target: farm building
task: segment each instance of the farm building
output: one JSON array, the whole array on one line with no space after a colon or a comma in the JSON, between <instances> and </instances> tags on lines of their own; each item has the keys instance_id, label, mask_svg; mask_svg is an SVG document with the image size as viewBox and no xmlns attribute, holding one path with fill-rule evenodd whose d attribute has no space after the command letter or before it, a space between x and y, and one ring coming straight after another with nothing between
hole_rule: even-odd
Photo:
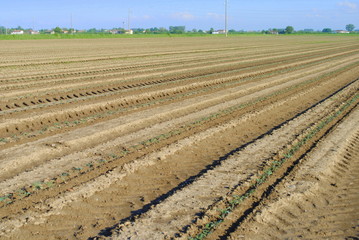
<instances>
[{"instance_id":1,"label":"farm building","mask_svg":"<svg viewBox=\"0 0 359 240\"><path fill-rule=\"evenodd\" d=\"M24 34L24 31L22 30L15 30L11 32L11 35L20 35Z\"/></svg>"},{"instance_id":2,"label":"farm building","mask_svg":"<svg viewBox=\"0 0 359 240\"><path fill-rule=\"evenodd\" d=\"M33 35L40 34L40 33L41 32L32 30L28 32L30 33L29 34Z\"/></svg>"},{"instance_id":3,"label":"farm building","mask_svg":"<svg viewBox=\"0 0 359 240\"><path fill-rule=\"evenodd\" d=\"M217 31L213 31L212 34L224 34L227 32L224 30L215 30Z\"/></svg>"},{"instance_id":4,"label":"farm building","mask_svg":"<svg viewBox=\"0 0 359 240\"><path fill-rule=\"evenodd\" d=\"M351 33L349 31L343 30L337 30L334 32L339 33Z\"/></svg>"}]
</instances>

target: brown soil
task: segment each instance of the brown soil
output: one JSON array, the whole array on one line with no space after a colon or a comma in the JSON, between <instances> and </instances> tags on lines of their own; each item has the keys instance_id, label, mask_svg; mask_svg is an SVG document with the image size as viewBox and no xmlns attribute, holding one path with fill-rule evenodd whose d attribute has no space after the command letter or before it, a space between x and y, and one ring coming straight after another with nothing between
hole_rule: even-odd
<instances>
[{"instance_id":1,"label":"brown soil","mask_svg":"<svg viewBox=\"0 0 359 240\"><path fill-rule=\"evenodd\" d=\"M359 235L359 142L359 114L357 110L351 117L351 122L347 121L340 126L305 159L303 165L295 174L288 176L288 180L281 186L273 196L269 199L243 224L231 235L230 239L337 239L356 239Z\"/></svg>"},{"instance_id":2,"label":"brown soil","mask_svg":"<svg viewBox=\"0 0 359 240\"><path fill-rule=\"evenodd\" d=\"M357 39L345 38L297 37L252 38L144 39L33 41L17 45L10 41L3 41L8 47L0 51L0 83L0 134L0 239L84 239L106 235L153 239L165 237L189 236L199 232L202 224L211 220L197 216L211 216L211 209L222 201L228 193L251 182L264 169L267 160L277 155L312 127L358 94L359 51ZM224 227L211 236L231 236ZM235 217L223 226L233 224ZM15 52L23 52L23 56L19 57Z\"/></svg>"}]
</instances>

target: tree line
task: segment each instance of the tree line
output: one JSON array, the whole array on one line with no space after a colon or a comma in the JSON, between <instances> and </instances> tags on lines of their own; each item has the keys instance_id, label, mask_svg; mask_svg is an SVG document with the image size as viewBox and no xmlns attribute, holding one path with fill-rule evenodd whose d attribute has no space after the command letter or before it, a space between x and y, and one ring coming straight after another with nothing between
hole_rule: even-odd
<instances>
[{"instance_id":1,"label":"tree line","mask_svg":"<svg viewBox=\"0 0 359 240\"><path fill-rule=\"evenodd\" d=\"M207 34L211 34L216 31L213 27L208 30L197 29L187 30L185 26L169 26L169 28L162 27L144 28L132 28L133 34L179 34L190 33ZM104 29L99 29L93 28L85 30L77 30L69 28L64 28L56 27L50 30L46 29L39 30L39 33L43 34L50 33L61 34L66 33L70 34L75 33L84 33L95 34L100 33L105 34L109 34L118 33L116 34L126 33L126 29L119 27L120 28ZM260 32L264 34L282 34L303 33L307 33L316 32L312 29L307 29L295 31L295 30L292 26L288 26L282 29L278 28L272 28L267 30L257 31L253 32ZM29 28L25 29L20 26L13 28L5 28L4 26L0 26L0 34L9 34L15 30L22 30L26 33L30 33L33 29ZM355 28L354 24L349 24L344 27L349 32L353 32ZM242 30L238 31L233 29L229 29L228 33L246 33L247 31ZM334 31L330 28L325 28L320 32L327 33L333 33Z\"/></svg>"}]
</instances>

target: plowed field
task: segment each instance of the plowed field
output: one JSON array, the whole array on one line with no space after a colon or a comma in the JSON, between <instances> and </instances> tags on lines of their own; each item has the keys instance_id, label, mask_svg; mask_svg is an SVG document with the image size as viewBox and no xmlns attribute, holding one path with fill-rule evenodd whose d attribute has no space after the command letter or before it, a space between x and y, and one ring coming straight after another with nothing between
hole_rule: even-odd
<instances>
[{"instance_id":1,"label":"plowed field","mask_svg":"<svg viewBox=\"0 0 359 240\"><path fill-rule=\"evenodd\" d=\"M269 239L358 237L359 203L358 189L359 79L359 42L357 37L339 36L245 36L230 37L63 40L0 41L0 239L205 239Z\"/></svg>"}]
</instances>

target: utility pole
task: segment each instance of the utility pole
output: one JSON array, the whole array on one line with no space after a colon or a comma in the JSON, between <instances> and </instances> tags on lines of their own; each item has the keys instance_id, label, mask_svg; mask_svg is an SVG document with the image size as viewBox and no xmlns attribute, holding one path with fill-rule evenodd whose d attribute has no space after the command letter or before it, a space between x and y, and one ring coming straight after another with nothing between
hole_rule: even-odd
<instances>
[{"instance_id":1,"label":"utility pole","mask_svg":"<svg viewBox=\"0 0 359 240\"><path fill-rule=\"evenodd\" d=\"M227 9L228 5L228 0L225 0L225 33L227 38L228 36L228 27L227 29L228 21Z\"/></svg>"},{"instance_id":2,"label":"utility pole","mask_svg":"<svg viewBox=\"0 0 359 240\"><path fill-rule=\"evenodd\" d=\"M130 17L131 11L129 8L128 13L128 32L130 29Z\"/></svg>"},{"instance_id":3,"label":"utility pole","mask_svg":"<svg viewBox=\"0 0 359 240\"><path fill-rule=\"evenodd\" d=\"M71 12L70 19L70 23L71 29L70 27L71 31L72 36L74 34L73 23L73 17Z\"/></svg>"}]
</instances>

